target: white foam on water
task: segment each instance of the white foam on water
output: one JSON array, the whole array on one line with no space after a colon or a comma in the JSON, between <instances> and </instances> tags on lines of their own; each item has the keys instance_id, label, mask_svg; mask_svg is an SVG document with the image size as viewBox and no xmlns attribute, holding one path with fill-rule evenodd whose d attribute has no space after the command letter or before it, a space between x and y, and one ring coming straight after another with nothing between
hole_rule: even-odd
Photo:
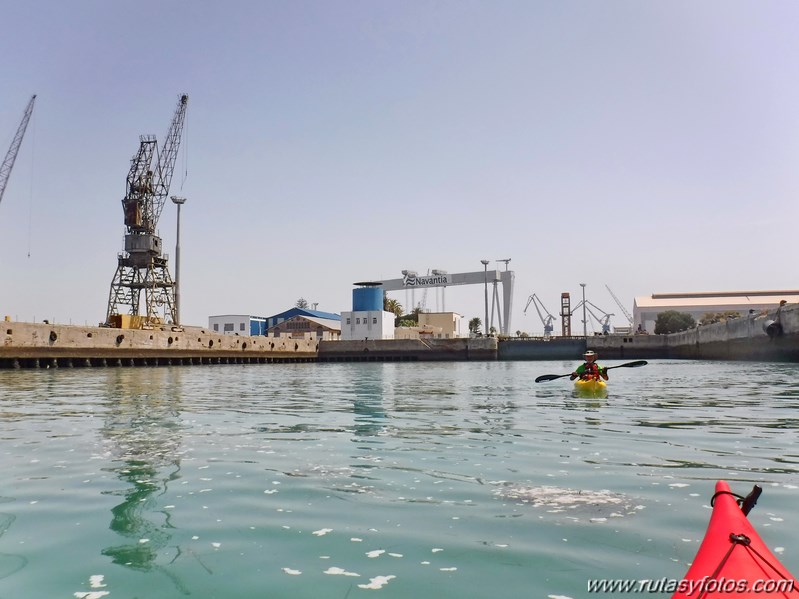
<instances>
[{"instance_id":1,"label":"white foam on water","mask_svg":"<svg viewBox=\"0 0 799 599\"><path fill-rule=\"evenodd\" d=\"M354 577L359 577L360 575L356 573L347 571L339 567L330 567L322 573L332 575L340 575Z\"/></svg>"},{"instance_id":2,"label":"white foam on water","mask_svg":"<svg viewBox=\"0 0 799 599\"><path fill-rule=\"evenodd\" d=\"M104 575L92 575L89 580L91 588L102 588L108 586L104 582Z\"/></svg>"},{"instance_id":3,"label":"white foam on water","mask_svg":"<svg viewBox=\"0 0 799 599\"><path fill-rule=\"evenodd\" d=\"M313 531L312 534L319 537L324 536L333 531L333 529L327 528L323 528L316 531Z\"/></svg>"},{"instance_id":4,"label":"white foam on water","mask_svg":"<svg viewBox=\"0 0 799 599\"><path fill-rule=\"evenodd\" d=\"M359 584L358 587L364 589L368 589L375 590L380 589L393 579L397 577L393 575L381 576L370 578L370 582L367 584Z\"/></svg>"},{"instance_id":5,"label":"white foam on water","mask_svg":"<svg viewBox=\"0 0 799 599\"><path fill-rule=\"evenodd\" d=\"M366 553L367 557L372 558L376 558L385 553L385 550L373 550Z\"/></svg>"},{"instance_id":6,"label":"white foam on water","mask_svg":"<svg viewBox=\"0 0 799 599\"><path fill-rule=\"evenodd\" d=\"M292 569L287 567L283 567L285 568L282 568L282 571L289 575L295 576L300 575L303 573L299 570Z\"/></svg>"},{"instance_id":7,"label":"white foam on water","mask_svg":"<svg viewBox=\"0 0 799 599\"><path fill-rule=\"evenodd\" d=\"M441 571L444 572L452 572L457 570L457 567L443 567L438 569Z\"/></svg>"}]
</instances>

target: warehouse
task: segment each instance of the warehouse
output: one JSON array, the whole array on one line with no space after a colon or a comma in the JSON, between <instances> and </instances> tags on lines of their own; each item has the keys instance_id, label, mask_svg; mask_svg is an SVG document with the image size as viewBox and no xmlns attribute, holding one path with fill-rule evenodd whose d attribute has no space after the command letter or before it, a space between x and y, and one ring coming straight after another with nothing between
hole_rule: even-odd
<instances>
[{"instance_id":1,"label":"warehouse","mask_svg":"<svg viewBox=\"0 0 799 599\"><path fill-rule=\"evenodd\" d=\"M698 323L706 314L730 311L737 312L742 316L776 309L783 300L790 304L799 303L799 290L767 290L761 291L708 292L655 294L635 298L633 312L634 330L653 334L658 314L670 310L691 314Z\"/></svg>"}]
</instances>

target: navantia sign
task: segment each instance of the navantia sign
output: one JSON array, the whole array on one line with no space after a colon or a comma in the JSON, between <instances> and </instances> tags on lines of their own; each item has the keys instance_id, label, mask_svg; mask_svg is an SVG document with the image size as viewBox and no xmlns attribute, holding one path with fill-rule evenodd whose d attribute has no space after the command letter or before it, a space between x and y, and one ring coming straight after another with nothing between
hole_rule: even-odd
<instances>
[{"instance_id":1,"label":"navantia sign","mask_svg":"<svg viewBox=\"0 0 799 599\"><path fill-rule=\"evenodd\" d=\"M449 275L430 275L424 276L414 275L409 273L404 275L402 280L403 286L408 287L425 286L442 285L446 285L450 284Z\"/></svg>"}]
</instances>

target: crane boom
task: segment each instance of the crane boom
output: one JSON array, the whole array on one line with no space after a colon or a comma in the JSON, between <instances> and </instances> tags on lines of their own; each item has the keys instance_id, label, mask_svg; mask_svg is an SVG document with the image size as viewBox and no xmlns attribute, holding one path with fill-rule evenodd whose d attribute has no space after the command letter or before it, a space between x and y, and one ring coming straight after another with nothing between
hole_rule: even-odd
<instances>
[{"instance_id":1,"label":"crane boom","mask_svg":"<svg viewBox=\"0 0 799 599\"><path fill-rule=\"evenodd\" d=\"M1 201L20 146L33 110L36 95L34 94L31 98L27 106L21 122L13 139L10 147L0 168L0 203Z\"/></svg>"},{"instance_id":2,"label":"crane boom","mask_svg":"<svg viewBox=\"0 0 799 599\"><path fill-rule=\"evenodd\" d=\"M536 294L533 294L529 296L524 312L526 314L528 308L532 302L544 327L544 336L549 337L554 329L553 322L555 318L546 308ZM542 313L542 309L546 316L545 318Z\"/></svg>"},{"instance_id":3,"label":"crane boom","mask_svg":"<svg viewBox=\"0 0 799 599\"><path fill-rule=\"evenodd\" d=\"M154 186L154 190L156 198L156 205L154 211L154 221L158 222L165 200L168 195L179 149L187 107L188 95L182 93L168 132L164 141L162 150L159 155Z\"/></svg>"},{"instance_id":4,"label":"crane boom","mask_svg":"<svg viewBox=\"0 0 799 599\"><path fill-rule=\"evenodd\" d=\"M606 288L625 316L628 320L630 325L632 326L634 321L632 315L628 312L620 301L607 284L606 283Z\"/></svg>"}]
</instances>

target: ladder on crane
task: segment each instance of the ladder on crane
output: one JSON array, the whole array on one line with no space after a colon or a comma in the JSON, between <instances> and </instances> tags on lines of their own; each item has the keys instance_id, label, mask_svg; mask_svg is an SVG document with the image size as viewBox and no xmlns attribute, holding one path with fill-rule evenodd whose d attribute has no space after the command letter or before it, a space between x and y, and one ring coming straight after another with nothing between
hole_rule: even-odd
<instances>
[{"instance_id":1,"label":"ladder on crane","mask_svg":"<svg viewBox=\"0 0 799 599\"><path fill-rule=\"evenodd\" d=\"M0 168L0 202L1 202L11 171L13 167L33 110L36 95L34 94L31 98L26 108L21 122L13 139L10 147Z\"/></svg>"}]
</instances>

